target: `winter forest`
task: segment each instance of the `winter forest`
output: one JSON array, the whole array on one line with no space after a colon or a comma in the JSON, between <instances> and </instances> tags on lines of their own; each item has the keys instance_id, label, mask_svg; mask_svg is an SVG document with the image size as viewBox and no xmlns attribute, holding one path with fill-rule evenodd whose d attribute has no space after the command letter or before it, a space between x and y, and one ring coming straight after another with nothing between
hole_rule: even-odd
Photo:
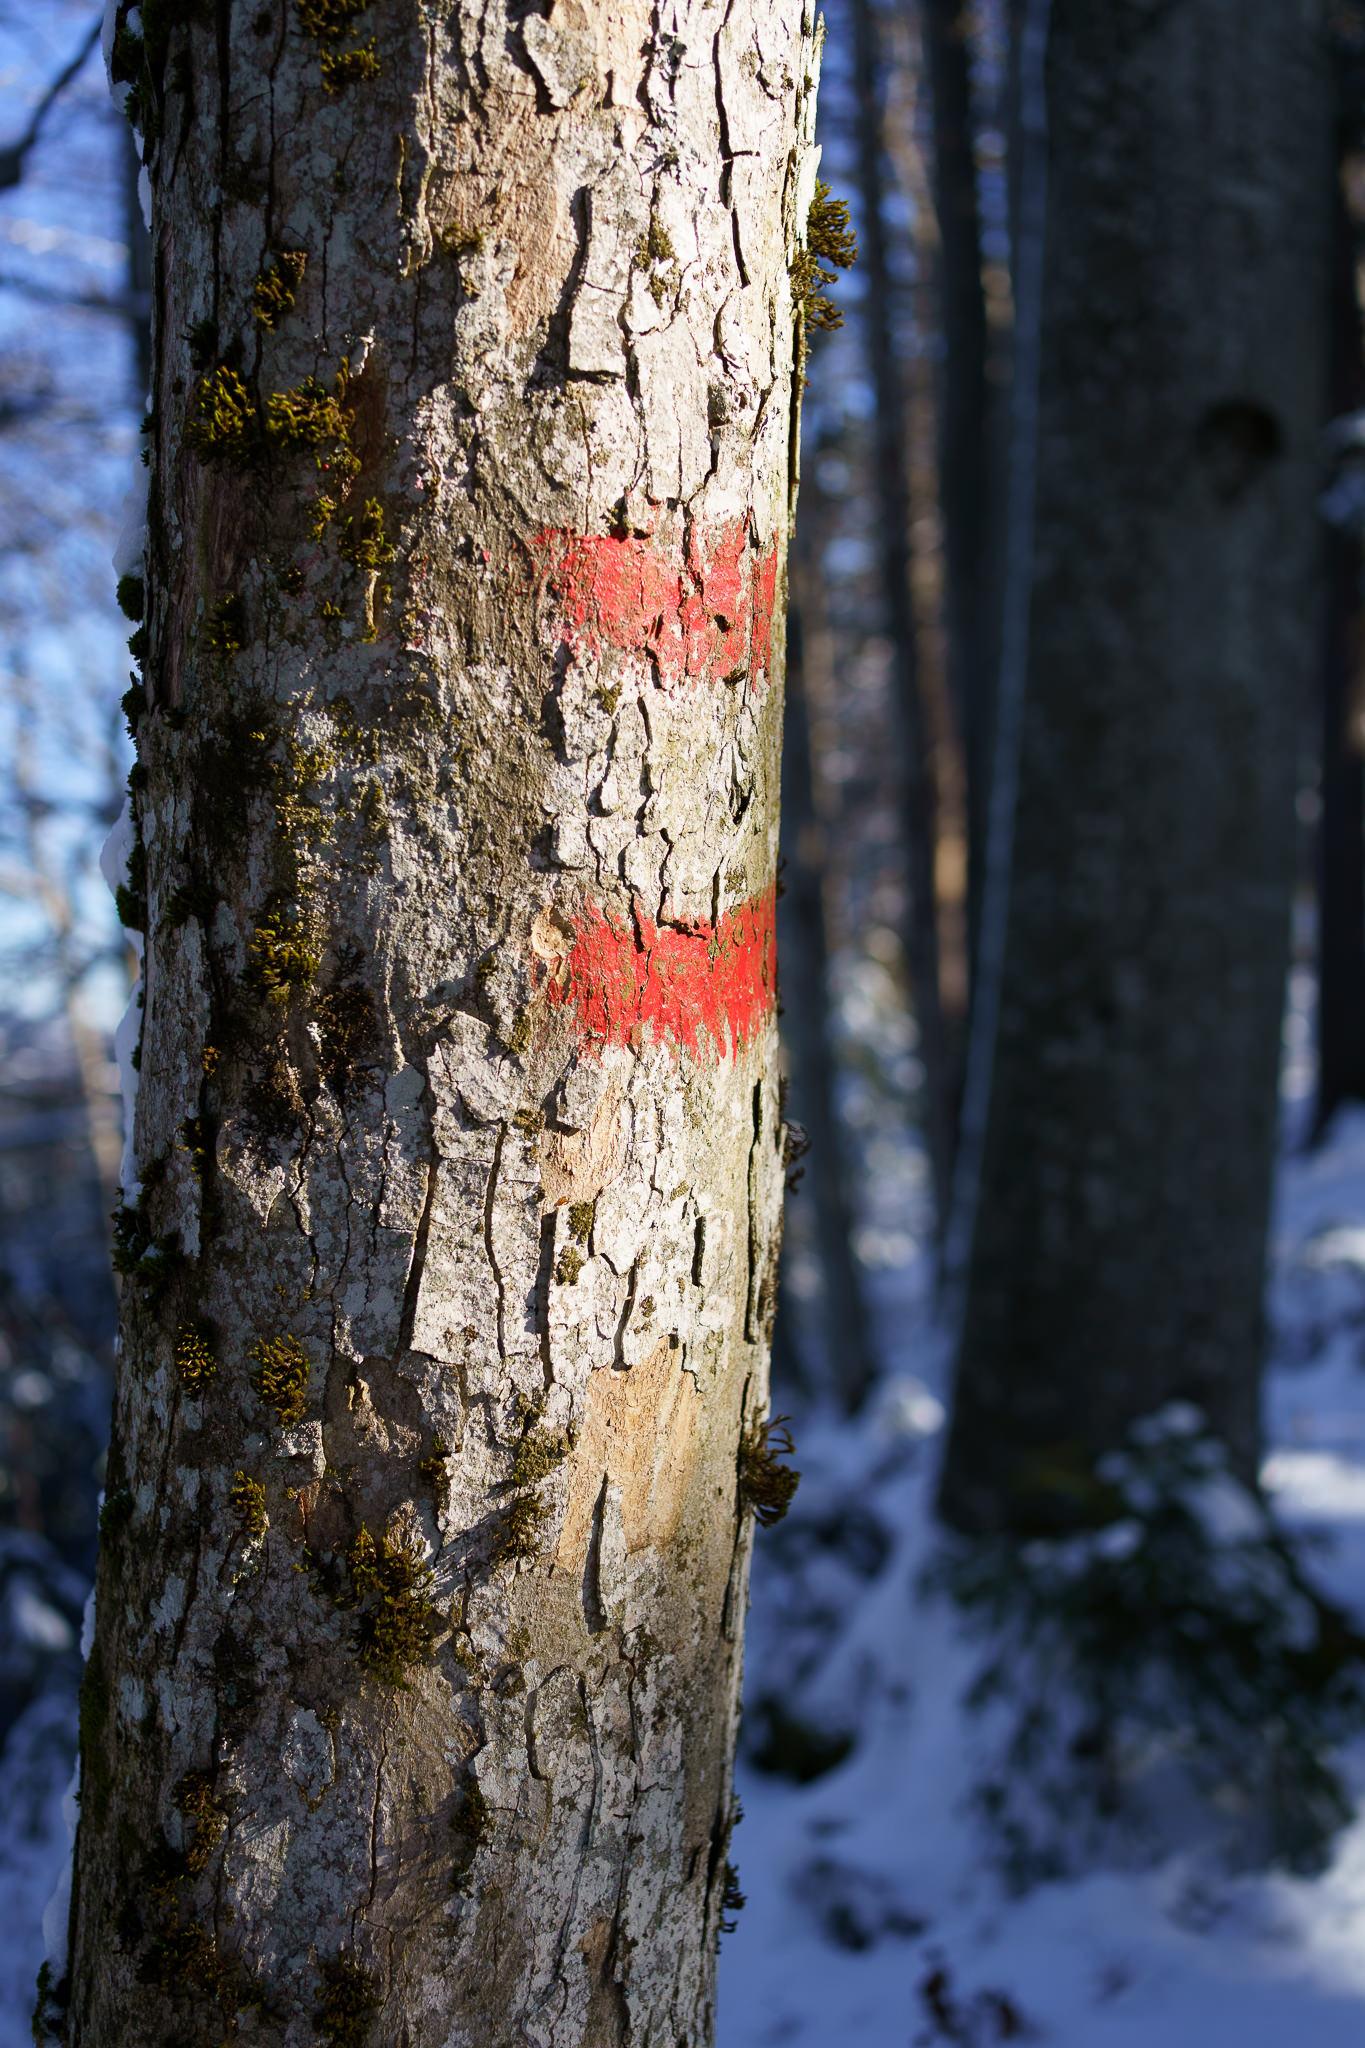
<instances>
[{"instance_id":1,"label":"winter forest","mask_svg":"<svg viewBox=\"0 0 1365 2048\"><path fill-rule=\"evenodd\" d=\"M1342 0L878 0L380 0L0 0L0 2048L928 2048L1036 2041L1062 2048L1355 2048L1365 2024L1365 6Z\"/></svg>"}]
</instances>

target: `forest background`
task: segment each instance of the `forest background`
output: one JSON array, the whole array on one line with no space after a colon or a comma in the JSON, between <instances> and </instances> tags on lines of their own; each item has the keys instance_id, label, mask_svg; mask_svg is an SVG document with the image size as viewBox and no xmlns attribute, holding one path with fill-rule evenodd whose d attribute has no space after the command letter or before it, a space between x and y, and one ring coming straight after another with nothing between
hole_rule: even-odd
<instances>
[{"instance_id":1,"label":"forest background","mask_svg":"<svg viewBox=\"0 0 1365 2048\"><path fill-rule=\"evenodd\" d=\"M780 947L789 1110L809 1149L792 1163L773 1404L790 1413L804 1485L783 1524L760 1537L751 1621L736 1857L748 1902L722 1952L721 2041L945 2041L1346 2040L1365 2002L1365 1749L1351 1680L1365 1604L1365 870L1359 659L1365 426L1359 241L1365 228L1365 18L1337 5L1322 24L1317 81L1272 80L1294 257L1284 376L1313 420L1307 449L1238 382L1190 421L1214 500L1251 503L1264 475L1294 474L1255 545L1311 564L1263 636L1283 855L1266 935L1247 940L1275 1014L1253 1107L1205 1135L1195 1125L1213 1086L1161 1104L1153 1205L1191 1218L1174 1261L1134 1230L1118 1293L1177 1296L1181 1263L1248 1314L1199 1405L1179 1375L1115 1398L1099 1439L1040 1423L1026 1511L991 1462L990 1340L978 1412L953 1432L961 1486L942 1495L951 1522L1006 1546L945 1547L935 1512L955 1350L983 1303L961 1227L964 1182L993 1170L985 1107L973 1112L968 1041L980 1024L992 794L1001 784L1001 692L1030 673L1008 622L1037 565L1021 566L1020 423L1043 390L1045 222L1049 53L1103 104L1120 75L1060 5L842 0L826 8L821 175L850 209L861 261L829 288L843 319L813 339L803 413L803 483L792 561ZM133 142L110 100L91 8L0 6L0 1368L0 2043L25 2041L47 1902L67 1847L62 1808L75 1747L81 1616L93 1565L112 1365L110 1241L122 1141L113 1037L136 967L98 861L132 760L122 713L128 635L111 568L138 450L147 379L148 265ZM1175 896L1199 894L1186 823L1199 812L1197 704L1177 692L1165 709L1195 765L1171 781L1177 821L1151 825L1135 755L1104 798L1170 840ZM1193 1039L1195 1070L1238 1072L1236 1017L1197 998L1198 960L1153 996L1157 1039ZM1073 328L1133 392L1161 376L1085 274ZM1277 282L1228 249L1198 315L1217 342ZM1228 1654L1134 1662L1132 1635L1186 1640L1200 1598ZM1200 1592L1174 1615L1129 1566L1160 1554ZM1265 1382L1259 1385L1264 1191L1278 1143ZM1118 150L1111 207L1136 211L1143 164ZM1124 1383L1119 1341L1072 1368L1084 1382ZM1230 1275L1194 1242L1207 1224L1244 1256ZM997 1183L1037 1193L995 1138ZM1115 446L1105 483L1122 503L1124 448ZM1247 1214L1232 1215L1218 1178L1247 1188ZM1015 1051L1024 1072L1044 1059L1038 1032ZM1018 841L1047 877L1046 844ZM1199 1163L1221 1145L1212 1189Z\"/></svg>"}]
</instances>

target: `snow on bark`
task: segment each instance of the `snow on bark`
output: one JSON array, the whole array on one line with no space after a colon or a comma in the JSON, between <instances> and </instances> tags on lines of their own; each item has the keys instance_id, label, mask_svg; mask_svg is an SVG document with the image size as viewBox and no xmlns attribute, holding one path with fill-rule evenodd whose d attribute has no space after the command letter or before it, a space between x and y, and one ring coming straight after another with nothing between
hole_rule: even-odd
<instances>
[{"instance_id":1,"label":"snow on bark","mask_svg":"<svg viewBox=\"0 0 1365 2048\"><path fill-rule=\"evenodd\" d=\"M545 14L304 0L287 8L116 9L109 60L147 145L154 203L156 362L146 556L148 697L136 780L148 933L122 1336L95 1641L86 1675L67 2040L396 2041L435 2048L710 2041L716 1936L726 1879L749 1522L736 1486L739 1439L763 1417L783 1174L773 948L784 558L792 490L794 317L789 275L811 179L818 34L795 0L554 3Z\"/></svg>"}]
</instances>

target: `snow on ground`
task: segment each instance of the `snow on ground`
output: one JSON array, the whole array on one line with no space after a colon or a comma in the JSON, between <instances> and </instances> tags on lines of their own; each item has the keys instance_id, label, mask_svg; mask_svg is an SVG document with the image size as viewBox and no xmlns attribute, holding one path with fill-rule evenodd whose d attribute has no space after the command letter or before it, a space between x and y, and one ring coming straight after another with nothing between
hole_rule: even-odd
<instances>
[{"instance_id":1,"label":"snow on ground","mask_svg":"<svg viewBox=\"0 0 1365 2048\"><path fill-rule=\"evenodd\" d=\"M961 1702L982 1658L954 1611L918 1589L933 1539L928 1514L942 1412L943 1348L930 1319L922 1273L877 1276L885 1344L901 1370L857 1426L809 1414L796 1434L804 1482L788 1526L758 1538L746 1679L746 1725L736 1786L745 1812L730 1849L748 1903L721 1947L718 2048L897 2048L1035 2038L1062 2048L1356 2048L1365 2035L1365 1734L1338 1763L1358 1809L1320 1877L1226 1873L1195 1844L1151 1867L1101 1868L1012 1897L994 1871L983 1824L969 1808L983 1733ZM1274 1216L1265 1486L1283 1524L1307 1538L1309 1567L1320 1588L1365 1623L1365 1110L1342 1114L1319 1152L1293 1150L1301 1124L1290 1070L1285 1155ZM763 1699L774 1690L828 1739L859 1730L848 1758L805 1785L754 1767L771 1743Z\"/></svg>"}]
</instances>

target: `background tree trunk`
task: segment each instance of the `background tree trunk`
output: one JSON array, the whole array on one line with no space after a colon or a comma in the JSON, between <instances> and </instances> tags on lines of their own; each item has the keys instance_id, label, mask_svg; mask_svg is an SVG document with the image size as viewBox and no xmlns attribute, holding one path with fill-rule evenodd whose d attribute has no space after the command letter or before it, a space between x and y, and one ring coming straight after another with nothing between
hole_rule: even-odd
<instances>
[{"instance_id":1,"label":"background tree trunk","mask_svg":"<svg viewBox=\"0 0 1365 2048\"><path fill-rule=\"evenodd\" d=\"M1048 158L1034 565L1013 867L997 1026L973 1047L988 1102L942 1509L967 1528L1063 1518L1072 1470L1117 1440L1128 1421L1177 1395L1200 1403L1248 1475L1257 1457L1262 1264L1276 1116L1276 1080L1293 866L1296 739L1314 643L1311 595L1321 341L1319 273L1328 129L1316 28L1299 9L1217 0L1164 9L1053 0L1046 78Z\"/></svg>"},{"instance_id":2,"label":"background tree trunk","mask_svg":"<svg viewBox=\"0 0 1365 2048\"><path fill-rule=\"evenodd\" d=\"M118 1230L125 1299L94 1636L85 1683L69 1983L48 1985L44 2022L70 2044L310 2040L700 2046L711 2039L715 1936L725 1897L749 1509L783 1494L762 1443L785 1144L776 1092L773 945L785 542L795 473L790 269L812 190L816 36L791 0L523 13L317 0L270 10L234 1L215 12L118 9L112 62L146 138L154 192L154 379L139 758L125 913L148 929L134 1166Z\"/></svg>"},{"instance_id":3,"label":"background tree trunk","mask_svg":"<svg viewBox=\"0 0 1365 2048\"><path fill-rule=\"evenodd\" d=\"M852 1239L854 1215L849 1157L837 1103L837 1059L831 1039L826 930L823 891L825 834L816 808L810 728L809 662L827 651L828 634L820 610L820 565L803 515L802 534L793 552L782 789L785 894L777 915L782 944L783 1040L792 1084L791 1106L810 1143L803 1170L813 1208L823 1289L824 1333L832 1395L847 1413L857 1412L876 1378L876 1362ZM801 1312L784 1288L782 1319Z\"/></svg>"},{"instance_id":4,"label":"background tree trunk","mask_svg":"<svg viewBox=\"0 0 1365 2048\"><path fill-rule=\"evenodd\" d=\"M970 9L963 0L923 0L923 35L931 95L934 210L939 230L939 289L941 352L938 448L946 600L944 608L949 681L963 743L966 774L968 843L968 959L975 957L987 829L991 726L988 660L992 648L988 460L988 349L971 104Z\"/></svg>"},{"instance_id":5,"label":"background tree trunk","mask_svg":"<svg viewBox=\"0 0 1365 2048\"><path fill-rule=\"evenodd\" d=\"M1321 814L1318 841L1318 1066L1313 1135L1322 1137L1335 1110L1346 1100L1365 1101L1365 701L1362 696L1365 619L1361 528L1358 515L1342 524L1323 522L1325 613L1322 655ZM1356 276L1362 237L1359 192L1365 79L1358 52L1342 49L1335 64L1336 120L1327 347L1327 411L1332 420L1356 413L1365 405L1365 356ZM1357 191L1354 208L1348 201L1348 179Z\"/></svg>"},{"instance_id":6,"label":"background tree trunk","mask_svg":"<svg viewBox=\"0 0 1365 2048\"><path fill-rule=\"evenodd\" d=\"M901 367L895 352L884 218L882 79L877 23L869 0L851 0L854 53L854 85L858 108L858 168L862 205L860 263L864 278L863 326L876 400L877 432L875 474L881 578L887 632L892 645L893 693L903 746L905 795L904 822L909 891L905 943L913 1005L924 1072L924 1128L940 1226L946 1214L952 1168L957 1077L956 1049L946 1027L941 993L935 871L937 828L930 713L921 680L912 592L907 422Z\"/></svg>"}]
</instances>

